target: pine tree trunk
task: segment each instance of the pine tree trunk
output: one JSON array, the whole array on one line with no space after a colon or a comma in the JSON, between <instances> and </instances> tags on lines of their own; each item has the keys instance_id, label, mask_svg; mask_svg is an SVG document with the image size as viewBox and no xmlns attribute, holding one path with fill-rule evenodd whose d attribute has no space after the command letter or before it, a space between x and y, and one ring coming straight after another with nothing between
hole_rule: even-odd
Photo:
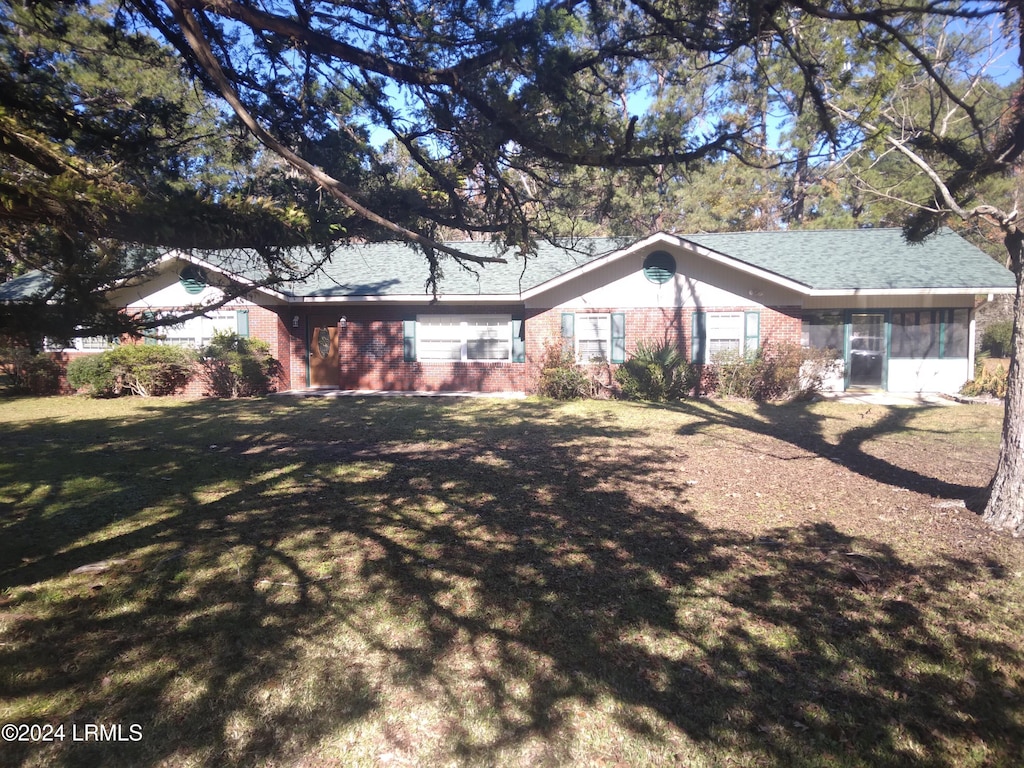
<instances>
[{"instance_id":1,"label":"pine tree trunk","mask_svg":"<svg viewBox=\"0 0 1024 768\"><path fill-rule=\"evenodd\" d=\"M1000 452L996 471L990 486L990 493L982 519L993 527L1010 531L1014 536L1024 536L1024 368L1021 364L1024 360L1024 266L1021 261L1024 250L1024 234L1016 231L1006 236L1006 243L1016 280L1016 291L1010 360Z\"/></svg>"}]
</instances>

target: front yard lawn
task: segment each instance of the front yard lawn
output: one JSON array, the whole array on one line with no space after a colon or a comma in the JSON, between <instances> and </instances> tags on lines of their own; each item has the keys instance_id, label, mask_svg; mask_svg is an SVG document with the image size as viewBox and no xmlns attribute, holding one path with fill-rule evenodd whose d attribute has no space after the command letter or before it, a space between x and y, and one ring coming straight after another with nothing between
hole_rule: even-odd
<instances>
[{"instance_id":1,"label":"front yard lawn","mask_svg":"<svg viewBox=\"0 0 1024 768\"><path fill-rule=\"evenodd\" d=\"M55 399L0 400L0 722L63 728L64 740L1 743L0 764L19 766L224 766L669 765L1010 766L1024 762L1024 543L990 531L959 502L989 480L998 450L1001 410L994 407L906 408L826 403L773 406L708 401L656 407L630 403L403 399L269 399L231 402Z\"/></svg>"}]
</instances>

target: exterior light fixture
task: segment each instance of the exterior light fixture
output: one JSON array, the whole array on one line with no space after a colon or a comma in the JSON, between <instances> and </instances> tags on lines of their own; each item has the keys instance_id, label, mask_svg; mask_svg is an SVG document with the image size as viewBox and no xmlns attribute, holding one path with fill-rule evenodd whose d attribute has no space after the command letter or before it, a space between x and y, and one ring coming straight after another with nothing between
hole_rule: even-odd
<instances>
[{"instance_id":1,"label":"exterior light fixture","mask_svg":"<svg viewBox=\"0 0 1024 768\"><path fill-rule=\"evenodd\" d=\"M293 315L292 320L292 329L298 329L300 324L300 317L297 315Z\"/></svg>"}]
</instances>

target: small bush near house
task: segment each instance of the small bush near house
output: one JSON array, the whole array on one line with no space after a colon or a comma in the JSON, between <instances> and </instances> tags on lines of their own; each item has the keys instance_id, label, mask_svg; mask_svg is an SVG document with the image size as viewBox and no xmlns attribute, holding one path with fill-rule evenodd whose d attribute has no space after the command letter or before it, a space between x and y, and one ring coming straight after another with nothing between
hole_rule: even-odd
<instances>
[{"instance_id":1,"label":"small bush near house","mask_svg":"<svg viewBox=\"0 0 1024 768\"><path fill-rule=\"evenodd\" d=\"M595 391L595 384L584 368L577 363L571 349L555 342L547 345L544 354L538 387L540 394L559 400L568 400L592 397Z\"/></svg>"},{"instance_id":2,"label":"small bush near house","mask_svg":"<svg viewBox=\"0 0 1024 768\"><path fill-rule=\"evenodd\" d=\"M99 354L78 358L70 368L68 381L72 387L86 389L92 397L107 397L131 394L142 396L163 396L173 394L185 386L193 375L195 356L191 350L177 346L139 345L127 344Z\"/></svg>"},{"instance_id":3,"label":"small bush near house","mask_svg":"<svg viewBox=\"0 0 1024 768\"><path fill-rule=\"evenodd\" d=\"M184 387L193 376L195 359L194 351L181 347L142 344L144 345L125 345L103 353L110 357L113 370L121 388L140 396L164 396L173 394Z\"/></svg>"},{"instance_id":4,"label":"small bush near house","mask_svg":"<svg viewBox=\"0 0 1024 768\"><path fill-rule=\"evenodd\" d=\"M795 343L764 344L753 357L746 357L736 352L719 352L701 378L701 391L707 394L764 401L805 397L820 390L823 380L834 361L831 354L808 350Z\"/></svg>"},{"instance_id":5,"label":"small bush near house","mask_svg":"<svg viewBox=\"0 0 1024 768\"><path fill-rule=\"evenodd\" d=\"M67 381L70 388L93 397L113 397L119 395L116 376L113 371L110 357L105 353L85 355L71 359L67 366Z\"/></svg>"},{"instance_id":6,"label":"small bush near house","mask_svg":"<svg viewBox=\"0 0 1024 768\"><path fill-rule=\"evenodd\" d=\"M615 372L615 380L621 386L623 396L630 399L660 402L680 400L693 390L694 383L694 371L677 348L668 342L661 343L641 341L637 343L636 349L631 358Z\"/></svg>"},{"instance_id":7,"label":"small bush near house","mask_svg":"<svg viewBox=\"0 0 1024 768\"><path fill-rule=\"evenodd\" d=\"M1011 319L991 324L983 333L980 346L982 352L987 352L990 357L998 358L1009 357L1011 348L1012 329L1013 323Z\"/></svg>"},{"instance_id":8,"label":"small bush near house","mask_svg":"<svg viewBox=\"0 0 1024 768\"><path fill-rule=\"evenodd\" d=\"M977 397L990 396L1002 399L1006 397L1008 371L1000 364L994 370L983 368L979 371L974 379L965 383L959 392L969 397Z\"/></svg>"},{"instance_id":9,"label":"small bush near house","mask_svg":"<svg viewBox=\"0 0 1024 768\"><path fill-rule=\"evenodd\" d=\"M247 397L263 395L274 390L282 369L280 363L270 355L270 345L266 342L241 336L230 332L223 332L215 335L209 346L204 349L200 361L200 371L206 386L206 394L218 397Z\"/></svg>"},{"instance_id":10,"label":"small bush near house","mask_svg":"<svg viewBox=\"0 0 1024 768\"><path fill-rule=\"evenodd\" d=\"M53 357L45 353L35 354L23 347L11 346L0 350L0 370L6 379L8 387L11 391L20 394L29 394L42 396L60 393L60 379L62 372L62 367Z\"/></svg>"}]
</instances>

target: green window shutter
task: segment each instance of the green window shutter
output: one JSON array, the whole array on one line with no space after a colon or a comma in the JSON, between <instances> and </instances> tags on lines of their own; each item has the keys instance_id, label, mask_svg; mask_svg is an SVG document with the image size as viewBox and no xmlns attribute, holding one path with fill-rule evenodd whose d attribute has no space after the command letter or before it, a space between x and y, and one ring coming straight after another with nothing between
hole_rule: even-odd
<instances>
[{"instance_id":1,"label":"green window shutter","mask_svg":"<svg viewBox=\"0 0 1024 768\"><path fill-rule=\"evenodd\" d=\"M574 313L563 313L561 316L561 332L563 338L570 338L574 337L574 323L575 317Z\"/></svg>"},{"instance_id":2,"label":"green window shutter","mask_svg":"<svg viewBox=\"0 0 1024 768\"><path fill-rule=\"evenodd\" d=\"M157 329L148 329L141 332L144 338L143 345L154 345L158 343L156 337L157 333ZM154 320L156 316L154 312L147 310L142 313L142 320L148 322Z\"/></svg>"},{"instance_id":3,"label":"green window shutter","mask_svg":"<svg viewBox=\"0 0 1024 768\"><path fill-rule=\"evenodd\" d=\"M692 313L691 332L691 361L695 363L702 364L706 362L706 312L702 311L696 311Z\"/></svg>"},{"instance_id":4,"label":"green window shutter","mask_svg":"<svg viewBox=\"0 0 1024 768\"><path fill-rule=\"evenodd\" d=\"M744 351L746 355L751 355L759 348L760 328L760 315L759 311L749 311L744 313L745 329Z\"/></svg>"},{"instance_id":5,"label":"green window shutter","mask_svg":"<svg viewBox=\"0 0 1024 768\"><path fill-rule=\"evenodd\" d=\"M403 352L405 361L411 362L416 360L416 320L403 320Z\"/></svg>"},{"instance_id":6,"label":"green window shutter","mask_svg":"<svg viewBox=\"0 0 1024 768\"><path fill-rule=\"evenodd\" d=\"M613 313L610 318L611 330L611 363L621 363L625 362L626 355L625 346L625 313Z\"/></svg>"},{"instance_id":7,"label":"green window shutter","mask_svg":"<svg viewBox=\"0 0 1024 768\"><path fill-rule=\"evenodd\" d=\"M512 361L518 363L525 363L526 358L525 345L525 322L521 319L512 319Z\"/></svg>"},{"instance_id":8,"label":"green window shutter","mask_svg":"<svg viewBox=\"0 0 1024 768\"><path fill-rule=\"evenodd\" d=\"M247 338L250 334L249 323L249 310L236 310L236 327L238 336Z\"/></svg>"}]
</instances>

